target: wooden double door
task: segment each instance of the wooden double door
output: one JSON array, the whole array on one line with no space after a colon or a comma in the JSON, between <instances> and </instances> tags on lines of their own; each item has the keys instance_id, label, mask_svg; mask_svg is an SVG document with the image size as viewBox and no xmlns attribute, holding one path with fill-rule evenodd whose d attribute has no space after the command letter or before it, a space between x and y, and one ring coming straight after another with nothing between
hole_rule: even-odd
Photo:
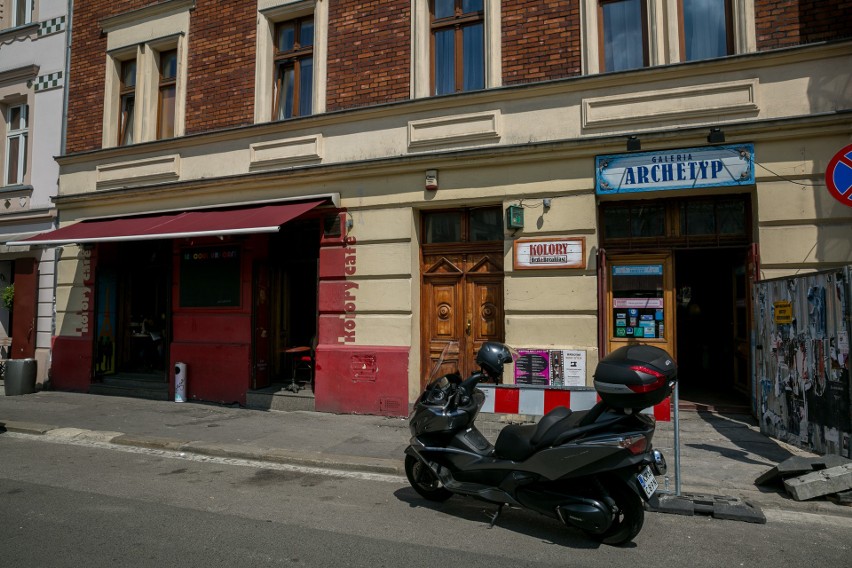
<instances>
[{"instance_id":1,"label":"wooden double door","mask_svg":"<svg viewBox=\"0 0 852 568\"><path fill-rule=\"evenodd\" d=\"M424 250L421 263L422 285L421 351L422 355L421 376L421 387L425 387L435 366L446 346L450 345L442 366L441 373L457 371L465 376L477 369L474 356L485 341L504 341L503 262L503 246L475 247L468 245L464 247L448 246L442 250Z\"/></svg>"}]
</instances>

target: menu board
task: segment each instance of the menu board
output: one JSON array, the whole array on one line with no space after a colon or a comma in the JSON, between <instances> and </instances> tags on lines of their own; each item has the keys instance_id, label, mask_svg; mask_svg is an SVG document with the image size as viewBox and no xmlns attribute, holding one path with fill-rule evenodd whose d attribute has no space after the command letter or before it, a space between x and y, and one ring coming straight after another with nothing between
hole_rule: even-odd
<instances>
[{"instance_id":1,"label":"menu board","mask_svg":"<svg viewBox=\"0 0 852 568\"><path fill-rule=\"evenodd\" d=\"M523 385L560 386L586 386L586 352L582 350L519 350L519 357L515 362L515 383Z\"/></svg>"}]
</instances>

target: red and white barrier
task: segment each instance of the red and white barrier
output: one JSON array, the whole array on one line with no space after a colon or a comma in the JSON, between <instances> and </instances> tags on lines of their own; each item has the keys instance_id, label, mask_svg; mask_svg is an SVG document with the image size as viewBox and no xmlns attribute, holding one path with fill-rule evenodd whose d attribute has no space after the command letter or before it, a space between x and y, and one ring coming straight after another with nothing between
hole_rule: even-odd
<instances>
[{"instance_id":1,"label":"red and white barrier","mask_svg":"<svg viewBox=\"0 0 852 568\"><path fill-rule=\"evenodd\" d=\"M488 413L522 414L540 416L559 406L564 406L574 411L587 410L593 407L600 399L594 389L580 390L569 389L519 387L511 385L495 385L479 384L478 388L485 393L486 399L481 412ZM646 414L651 414L659 421L671 421L671 405L670 398L666 398L663 402L653 407L641 411Z\"/></svg>"}]
</instances>

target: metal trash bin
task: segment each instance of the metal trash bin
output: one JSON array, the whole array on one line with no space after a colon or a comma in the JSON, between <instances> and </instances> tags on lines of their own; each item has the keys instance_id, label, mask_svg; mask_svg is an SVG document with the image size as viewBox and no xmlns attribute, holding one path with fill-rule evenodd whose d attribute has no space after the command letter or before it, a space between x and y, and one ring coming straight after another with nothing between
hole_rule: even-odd
<instances>
[{"instance_id":1,"label":"metal trash bin","mask_svg":"<svg viewBox=\"0 0 852 568\"><path fill-rule=\"evenodd\" d=\"M6 396L29 394L36 392L37 361L31 357L25 359L12 359L7 361L5 367L5 377L4 388Z\"/></svg>"}]
</instances>

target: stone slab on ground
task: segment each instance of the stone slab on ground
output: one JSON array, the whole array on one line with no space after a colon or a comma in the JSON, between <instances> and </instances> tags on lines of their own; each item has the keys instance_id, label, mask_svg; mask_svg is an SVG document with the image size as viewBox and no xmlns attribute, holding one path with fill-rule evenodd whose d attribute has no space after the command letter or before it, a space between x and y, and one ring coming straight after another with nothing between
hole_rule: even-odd
<instances>
[{"instance_id":1,"label":"stone slab on ground","mask_svg":"<svg viewBox=\"0 0 852 568\"><path fill-rule=\"evenodd\" d=\"M827 499L834 503L838 505L848 506L852 507L852 490L848 490L843 492L827 495Z\"/></svg>"},{"instance_id":2,"label":"stone slab on ground","mask_svg":"<svg viewBox=\"0 0 852 568\"><path fill-rule=\"evenodd\" d=\"M696 514L706 514L718 519L727 520L734 520L758 524L766 524L766 517L759 508L738 498L729 496L696 494L668 495L654 495L648 503L648 509L655 512L692 516Z\"/></svg>"},{"instance_id":3,"label":"stone slab on ground","mask_svg":"<svg viewBox=\"0 0 852 568\"><path fill-rule=\"evenodd\" d=\"M832 494L840 493L852 489L852 462L839 466L784 480L784 485L787 491L794 499L801 501Z\"/></svg>"},{"instance_id":4,"label":"stone slab on ground","mask_svg":"<svg viewBox=\"0 0 852 568\"><path fill-rule=\"evenodd\" d=\"M771 485L775 484L780 485L783 480L790 477L796 477L813 472L828 469L850 463L852 463L852 460L838 455L826 455L824 456L812 457L794 456L787 459L770 469L755 480L755 485Z\"/></svg>"}]
</instances>

